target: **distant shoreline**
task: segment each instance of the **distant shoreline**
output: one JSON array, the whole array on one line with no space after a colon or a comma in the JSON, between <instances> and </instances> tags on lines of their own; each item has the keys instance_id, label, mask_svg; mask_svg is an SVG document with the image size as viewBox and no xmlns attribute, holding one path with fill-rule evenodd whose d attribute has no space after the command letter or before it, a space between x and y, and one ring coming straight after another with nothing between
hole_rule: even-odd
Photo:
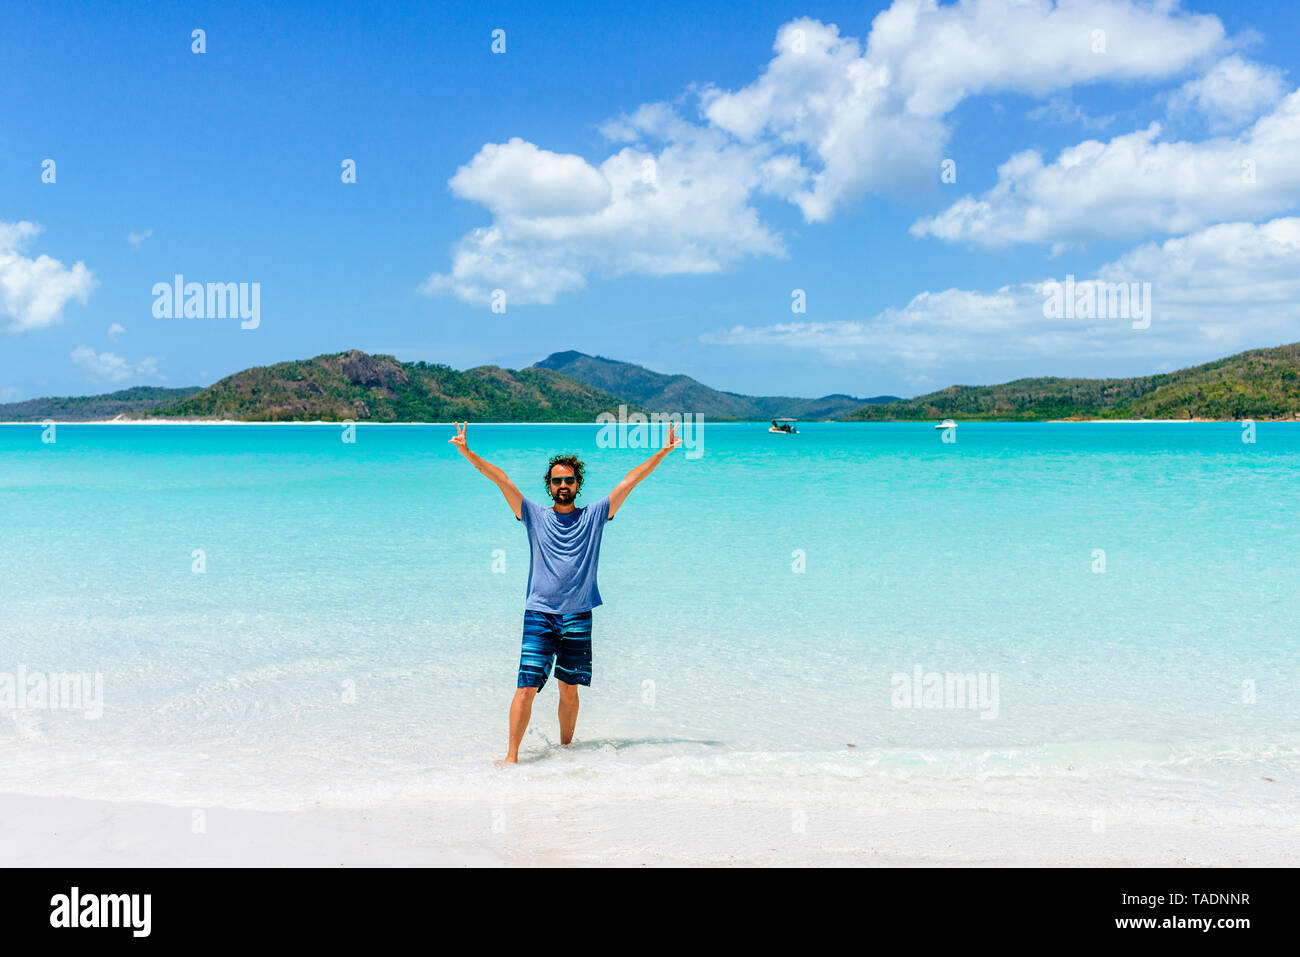
<instances>
[{"instance_id":1,"label":"distant shoreline","mask_svg":"<svg viewBox=\"0 0 1300 957\"><path fill-rule=\"evenodd\" d=\"M206 426L342 426L346 424L372 426L450 426L451 422L420 421L392 422L325 420L252 420L151 418L139 419L0 421L0 426L27 426L40 427L48 423L58 426L137 426L154 425L177 426L201 425ZM1212 419L1208 418L1170 418L1166 419L1057 419L1037 420L1015 419L979 419L955 420L957 425L1006 424L1186 424L1239 423L1247 420L1240 418ZM808 420L801 424L854 425L936 425L937 421L926 419L872 421ZM516 421L494 422L474 422L470 423L479 426L552 426L563 425L586 426L604 426L597 422ZM768 420L705 420L706 424L717 426L766 425ZM1252 419L1256 423L1285 424L1300 424L1300 418Z\"/></svg>"}]
</instances>

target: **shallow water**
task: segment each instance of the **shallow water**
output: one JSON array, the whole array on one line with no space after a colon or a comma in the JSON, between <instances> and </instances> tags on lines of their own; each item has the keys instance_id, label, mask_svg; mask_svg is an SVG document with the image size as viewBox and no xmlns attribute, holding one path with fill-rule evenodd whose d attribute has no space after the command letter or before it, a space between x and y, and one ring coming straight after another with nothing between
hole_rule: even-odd
<instances>
[{"instance_id":1,"label":"shallow water","mask_svg":"<svg viewBox=\"0 0 1300 957\"><path fill-rule=\"evenodd\" d=\"M1253 444L1232 424L987 424L963 424L951 445L930 425L804 424L798 436L770 436L763 425L706 424L700 458L676 452L634 492L605 533L594 632L594 687L583 692L576 748L558 749L553 680L539 697L516 781L545 794L772 797L790 790L847 801L903 780L921 803L931 787L948 797L1041 781L1144 800L1182 800L1218 814L1294 813L1300 770L1300 425L1260 424ZM469 797L499 787L490 763L504 752L506 713L515 682L528 555L524 531L498 492L445 444L451 427L360 426L351 445L336 426L60 426L52 445L37 426L0 426L0 673L81 672L103 675L103 717L40 708L0 709L0 756L10 791L267 808ZM470 426L470 444L538 501L546 457L564 449L587 459L587 501L601 497L647 450L598 447L596 426ZM983 676L984 701L898 707L916 672Z\"/></svg>"}]
</instances>

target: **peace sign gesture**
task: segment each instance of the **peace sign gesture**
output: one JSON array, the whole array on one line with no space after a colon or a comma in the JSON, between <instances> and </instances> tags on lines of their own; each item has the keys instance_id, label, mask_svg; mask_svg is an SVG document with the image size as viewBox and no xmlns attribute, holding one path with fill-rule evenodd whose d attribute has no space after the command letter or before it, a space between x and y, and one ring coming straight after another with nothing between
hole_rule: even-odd
<instances>
[{"instance_id":1,"label":"peace sign gesture","mask_svg":"<svg viewBox=\"0 0 1300 957\"><path fill-rule=\"evenodd\" d=\"M466 433L468 421L463 424L457 423L453 423L457 430L456 435L447 441L451 444L456 445L458 451L463 455L469 452Z\"/></svg>"},{"instance_id":2,"label":"peace sign gesture","mask_svg":"<svg viewBox=\"0 0 1300 957\"><path fill-rule=\"evenodd\" d=\"M664 452L670 452L682 444L682 439L676 433L675 424L670 423L668 431L663 448Z\"/></svg>"}]
</instances>

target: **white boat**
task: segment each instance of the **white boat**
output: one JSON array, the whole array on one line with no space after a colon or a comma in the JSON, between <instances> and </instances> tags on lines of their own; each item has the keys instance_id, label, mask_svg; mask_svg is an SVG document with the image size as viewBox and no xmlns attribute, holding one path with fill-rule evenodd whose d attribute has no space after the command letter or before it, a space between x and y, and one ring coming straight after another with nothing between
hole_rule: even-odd
<instances>
[{"instance_id":1,"label":"white boat","mask_svg":"<svg viewBox=\"0 0 1300 957\"><path fill-rule=\"evenodd\" d=\"M952 428L956 428L959 424L950 419L946 419L934 426L935 429L940 430Z\"/></svg>"},{"instance_id":2,"label":"white boat","mask_svg":"<svg viewBox=\"0 0 1300 957\"><path fill-rule=\"evenodd\" d=\"M794 424L798 420L794 419L777 419L772 421L772 424L768 431L777 434L798 434L798 431ZM778 425L778 423L789 423L786 425Z\"/></svg>"}]
</instances>

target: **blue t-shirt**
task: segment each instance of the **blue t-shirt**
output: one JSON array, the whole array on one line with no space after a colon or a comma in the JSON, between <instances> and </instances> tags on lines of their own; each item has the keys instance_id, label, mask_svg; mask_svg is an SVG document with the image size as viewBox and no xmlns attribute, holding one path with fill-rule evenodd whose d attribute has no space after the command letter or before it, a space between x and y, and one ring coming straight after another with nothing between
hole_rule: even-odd
<instances>
[{"instance_id":1,"label":"blue t-shirt","mask_svg":"<svg viewBox=\"0 0 1300 957\"><path fill-rule=\"evenodd\" d=\"M609 500L607 496L589 506L578 508L567 514L559 514L526 498L522 500L521 516L530 541L530 565L525 609L557 614L568 614L590 610L602 604L597 585L597 566L603 528L608 520Z\"/></svg>"}]
</instances>

